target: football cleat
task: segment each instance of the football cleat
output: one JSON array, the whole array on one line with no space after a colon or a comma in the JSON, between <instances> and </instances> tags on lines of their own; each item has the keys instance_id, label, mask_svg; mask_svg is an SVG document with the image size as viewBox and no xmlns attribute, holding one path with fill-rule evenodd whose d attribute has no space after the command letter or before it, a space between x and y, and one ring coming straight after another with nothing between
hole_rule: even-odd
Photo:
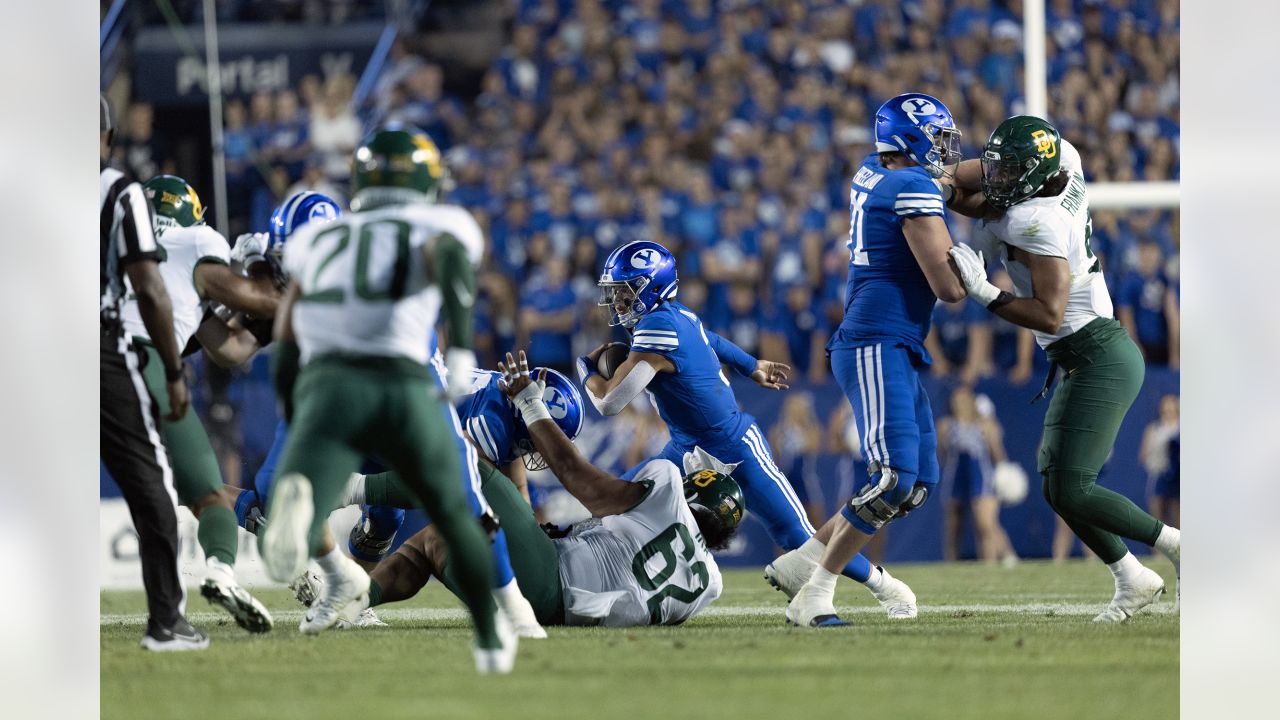
<instances>
[{"instance_id":1,"label":"football cleat","mask_svg":"<svg viewBox=\"0 0 1280 720\"><path fill-rule=\"evenodd\" d=\"M272 521L262 533L262 558L270 577L278 582L291 582L305 570L310 553L309 534L314 515L311 484L303 475L292 473L278 479L273 489L272 509Z\"/></svg>"},{"instance_id":2,"label":"football cleat","mask_svg":"<svg viewBox=\"0 0 1280 720\"><path fill-rule=\"evenodd\" d=\"M353 620L349 621L340 618L336 625L337 628L342 629L378 627L386 627L389 625L380 619L372 607L365 607Z\"/></svg>"},{"instance_id":3,"label":"football cleat","mask_svg":"<svg viewBox=\"0 0 1280 720\"><path fill-rule=\"evenodd\" d=\"M172 627L166 628L149 628L140 645L145 649L157 652L192 651L207 649L210 640L206 634L190 625L185 618L179 617Z\"/></svg>"},{"instance_id":4,"label":"football cleat","mask_svg":"<svg viewBox=\"0 0 1280 720\"><path fill-rule=\"evenodd\" d=\"M798 549L787 552L773 560L764 570L764 579L776 589L783 592L789 600L793 599L799 591L812 575L817 562L803 556Z\"/></svg>"},{"instance_id":5,"label":"football cleat","mask_svg":"<svg viewBox=\"0 0 1280 720\"><path fill-rule=\"evenodd\" d=\"M810 584L806 583L795 595L785 610L785 617L789 623L803 627L819 628L845 626L850 624L837 616L831 597L817 590Z\"/></svg>"},{"instance_id":6,"label":"football cleat","mask_svg":"<svg viewBox=\"0 0 1280 720\"><path fill-rule=\"evenodd\" d=\"M288 586L298 601L306 607L310 607L319 596L323 580L318 570L312 566L305 571L292 582Z\"/></svg>"},{"instance_id":7,"label":"football cleat","mask_svg":"<svg viewBox=\"0 0 1280 720\"><path fill-rule=\"evenodd\" d=\"M1159 574L1148 568L1144 567L1134 580L1122 583L1117 581L1115 594L1108 607L1092 621L1100 623L1120 623L1126 621L1141 609L1155 602L1165 591L1165 583Z\"/></svg>"},{"instance_id":8,"label":"football cleat","mask_svg":"<svg viewBox=\"0 0 1280 720\"><path fill-rule=\"evenodd\" d=\"M872 594L886 612L888 618L892 620L911 619L916 618L918 614L917 600L914 593L906 583L892 576L883 567L877 566L883 575L879 590L871 590Z\"/></svg>"},{"instance_id":9,"label":"football cleat","mask_svg":"<svg viewBox=\"0 0 1280 720\"><path fill-rule=\"evenodd\" d=\"M324 581L318 588L318 595L308 608L299 626L300 632L310 635L318 634L332 626L340 620L354 621L368 607L370 580L368 574L355 562L343 556L341 570L337 573L325 576Z\"/></svg>"},{"instance_id":10,"label":"football cleat","mask_svg":"<svg viewBox=\"0 0 1280 720\"><path fill-rule=\"evenodd\" d=\"M492 673L503 674L510 673L513 668L516 656L518 644L518 638L509 619L500 608L495 611L495 629L499 639L500 647L486 649L477 647L474 642L472 646L476 670L479 674L488 674Z\"/></svg>"},{"instance_id":11,"label":"football cleat","mask_svg":"<svg viewBox=\"0 0 1280 720\"><path fill-rule=\"evenodd\" d=\"M209 558L208 563L209 571L200 588L200 593L212 604L220 607L227 611L241 628L253 633L265 633L272 629L273 621L267 609L245 589L236 582L230 567L214 558Z\"/></svg>"}]
</instances>

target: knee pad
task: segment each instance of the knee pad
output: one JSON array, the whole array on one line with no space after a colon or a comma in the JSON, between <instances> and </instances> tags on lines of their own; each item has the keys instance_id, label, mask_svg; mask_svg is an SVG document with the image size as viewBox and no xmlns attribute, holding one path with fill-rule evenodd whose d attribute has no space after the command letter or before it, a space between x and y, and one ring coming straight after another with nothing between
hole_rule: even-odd
<instances>
[{"instance_id":1,"label":"knee pad","mask_svg":"<svg viewBox=\"0 0 1280 720\"><path fill-rule=\"evenodd\" d=\"M879 530L890 520L897 516L899 505L904 497L898 493L899 475L895 470L872 463L869 469L873 478L878 474L880 480L864 485L860 490L848 503L849 511L873 528Z\"/></svg>"},{"instance_id":2,"label":"knee pad","mask_svg":"<svg viewBox=\"0 0 1280 720\"><path fill-rule=\"evenodd\" d=\"M388 554L395 537L404 521L405 513L402 509L378 506L364 506L360 520L353 527L349 536L349 551L354 558L371 562L379 561Z\"/></svg>"},{"instance_id":3,"label":"knee pad","mask_svg":"<svg viewBox=\"0 0 1280 720\"><path fill-rule=\"evenodd\" d=\"M257 534L259 530L265 528L262 508L259 497L256 491L251 489L245 489L240 491L234 504L234 509L239 525L252 534Z\"/></svg>"},{"instance_id":4,"label":"knee pad","mask_svg":"<svg viewBox=\"0 0 1280 720\"><path fill-rule=\"evenodd\" d=\"M487 509L479 515L480 524L486 533L490 542L494 541L500 528L500 523L498 517L491 510Z\"/></svg>"},{"instance_id":5,"label":"knee pad","mask_svg":"<svg viewBox=\"0 0 1280 720\"><path fill-rule=\"evenodd\" d=\"M893 519L898 519L904 517L912 511L922 506L927 499L930 492L930 486L922 483L916 483L900 505Z\"/></svg>"}]
</instances>

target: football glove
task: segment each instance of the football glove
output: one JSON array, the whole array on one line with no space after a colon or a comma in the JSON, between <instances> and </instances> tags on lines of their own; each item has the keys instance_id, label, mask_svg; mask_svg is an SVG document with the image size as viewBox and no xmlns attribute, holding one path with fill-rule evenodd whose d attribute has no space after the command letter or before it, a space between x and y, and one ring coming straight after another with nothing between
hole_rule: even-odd
<instances>
[{"instance_id":1,"label":"football glove","mask_svg":"<svg viewBox=\"0 0 1280 720\"><path fill-rule=\"evenodd\" d=\"M977 253L971 248L966 245L961 244L952 246L949 253L959 271L960 278L969 296L985 307L997 298L1001 292L999 288L987 280L986 267L981 253Z\"/></svg>"},{"instance_id":2,"label":"football glove","mask_svg":"<svg viewBox=\"0 0 1280 720\"><path fill-rule=\"evenodd\" d=\"M266 260L266 256L269 240L266 233L247 233L239 235L230 253L231 260L239 262L245 268Z\"/></svg>"}]
</instances>

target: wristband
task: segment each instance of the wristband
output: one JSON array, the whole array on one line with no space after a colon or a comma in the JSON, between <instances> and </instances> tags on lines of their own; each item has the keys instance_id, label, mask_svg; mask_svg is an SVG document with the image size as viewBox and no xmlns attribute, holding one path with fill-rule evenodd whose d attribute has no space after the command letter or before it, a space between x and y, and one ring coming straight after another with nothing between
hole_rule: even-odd
<instances>
[{"instance_id":1,"label":"wristband","mask_svg":"<svg viewBox=\"0 0 1280 720\"><path fill-rule=\"evenodd\" d=\"M593 363L590 362L588 356L579 356L576 361L575 366L579 382L585 386L585 382L590 376L598 374L598 370Z\"/></svg>"},{"instance_id":2,"label":"wristband","mask_svg":"<svg viewBox=\"0 0 1280 720\"><path fill-rule=\"evenodd\" d=\"M166 383L172 383L182 379L184 376L186 365L185 367L185 362L180 362L179 366L175 369L165 368L165 377Z\"/></svg>"},{"instance_id":3,"label":"wristband","mask_svg":"<svg viewBox=\"0 0 1280 720\"><path fill-rule=\"evenodd\" d=\"M1006 291L1000 291L998 295L986 306L990 311L994 311L1000 307L1008 304L1016 298L1013 294Z\"/></svg>"},{"instance_id":4,"label":"wristband","mask_svg":"<svg viewBox=\"0 0 1280 720\"><path fill-rule=\"evenodd\" d=\"M542 398L543 389L537 382L533 382L516 395L513 401L519 411L520 411L526 427L531 427L533 423L543 420L553 420Z\"/></svg>"}]
</instances>

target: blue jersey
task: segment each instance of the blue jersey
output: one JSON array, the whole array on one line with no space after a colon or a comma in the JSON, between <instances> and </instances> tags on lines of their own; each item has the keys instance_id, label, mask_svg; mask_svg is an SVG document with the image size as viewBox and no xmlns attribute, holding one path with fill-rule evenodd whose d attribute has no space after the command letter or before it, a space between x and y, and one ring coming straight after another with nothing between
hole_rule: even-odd
<instances>
[{"instance_id":1,"label":"blue jersey","mask_svg":"<svg viewBox=\"0 0 1280 720\"><path fill-rule=\"evenodd\" d=\"M875 342L889 341L904 344L927 363L929 358L924 346L936 297L905 239L901 225L902 219L930 215L943 216L945 206L939 187L924 168L916 167L888 170L881 165L877 154L872 153L863 163L851 183L851 224L849 244L851 255L845 299L845 317L827 348L859 346Z\"/></svg>"},{"instance_id":2,"label":"blue jersey","mask_svg":"<svg viewBox=\"0 0 1280 720\"><path fill-rule=\"evenodd\" d=\"M473 374L472 392L457 401L456 408L467 432L486 458L500 468L514 461L519 455L518 442L521 438L523 428L517 428L514 407L503 393L498 383L501 376L498 372L477 370Z\"/></svg>"},{"instance_id":3,"label":"blue jersey","mask_svg":"<svg viewBox=\"0 0 1280 720\"><path fill-rule=\"evenodd\" d=\"M668 427L673 445L688 450L698 445L711 452L727 443L737 443L754 421L750 416L740 411L728 380L721 370L721 355L713 347L725 341L713 334L708 335L696 314L675 301L667 301L640 318L634 329L631 347L632 351L659 354L671 360L676 372L658 374L648 385L660 415Z\"/></svg>"}]
</instances>

